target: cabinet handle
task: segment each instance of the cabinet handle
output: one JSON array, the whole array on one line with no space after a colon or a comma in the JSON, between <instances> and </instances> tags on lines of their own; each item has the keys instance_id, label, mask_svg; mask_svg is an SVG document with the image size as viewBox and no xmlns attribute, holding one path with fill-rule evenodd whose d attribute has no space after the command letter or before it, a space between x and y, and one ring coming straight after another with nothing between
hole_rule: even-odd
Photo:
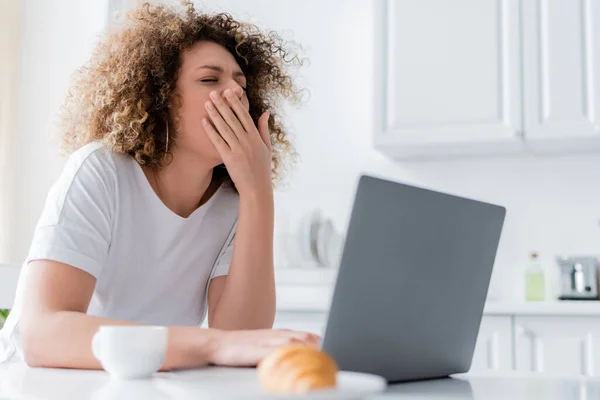
<instances>
[{"instance_id":1,"label":"cabinet handle","mask_svg":"<svg viewBox=\"0 0 600 400\"><path fill-rule=\"evenodd\" d=\"M499 363L498 354L499 356L498 334L494 333L488 341L487 343L488 369L497 370L499 369Z\"/></svg>"},{"instance_id":2,"label":"cabinet handle","mask_svg":"<svg viewBox=\"0 0 600 400\"><path fill-rule=\"evenodd\" d=\"M519 336L524 336L526 334L525 330L522 326L518 325L515 328L516 335Z\"/></svg>"},{"instance_id":3,"label":"cabinet handle","mask_svg":"<svg viewBox=\"0 0 600 400\"><path fill-rule=\"evenodd\" d=\"M585 376L594 376L594 367L592 353L593 355L593 337L591 333L588 333L583 340L581 344L581 351L582 369L581 373Z\"/></svg>"},{"instance_id":4,"label":"cabinet handle","mask_svg":"<svg viewBox=\"0 0 600 400\"><path fill-rule=\"evenodd\" d=\"M529 359L531 370L534 372L543 372L544 368L544 352L543 345L536 333L521 326L517 325L515 328L516 335L519 337L526 337L530 344L530 361Z\"/></svg>"}]
</instances>

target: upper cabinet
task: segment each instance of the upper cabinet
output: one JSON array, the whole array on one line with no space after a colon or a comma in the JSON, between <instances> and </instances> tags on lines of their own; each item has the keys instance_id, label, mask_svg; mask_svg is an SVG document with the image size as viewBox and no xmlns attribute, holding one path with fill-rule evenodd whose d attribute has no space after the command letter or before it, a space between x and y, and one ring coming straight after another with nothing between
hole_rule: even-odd
<instances>
[{"instance_id":1,"label":"upper cabinet","mask_svg":"<svg viewBox=\"0 0 600 400\"><path fill-rule=\"evenodd\" d=\"M525 138L528 145L533 149L556 151L585 148L590 144L598 148L600 133L600 80L600 0L522 0L523 26L523 62L524 116Z\"/></svg>"},{"instance_id":2,"label":"upper cabinet","mask_svg":"<svg viewBox=\"0 0 600 400\"><path fill-rule=\"evenodd\" d=\"M526 151L555 151L600 149L599 113L600 75L596 71L600 66L600 0L418 0L382 0L377 14L376 119L375 146L391 157L401 159L511 153Z\"/></svg>"}]
</instances>

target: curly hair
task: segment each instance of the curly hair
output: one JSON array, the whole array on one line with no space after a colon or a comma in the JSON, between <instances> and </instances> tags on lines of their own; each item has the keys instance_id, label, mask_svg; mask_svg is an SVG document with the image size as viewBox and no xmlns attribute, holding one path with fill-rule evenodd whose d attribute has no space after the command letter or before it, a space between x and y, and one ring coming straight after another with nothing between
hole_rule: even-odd
<instances>
[{"instance_id":1,"label":"curly hair","mask_svg":"<svg viewBox=\"0 0 600 400\"><path fill-rule=\"evenodd\" d=\"M180 102L176 89L176 85L182 61L181 54L200 40L210 41L221 45L232 54L246 76L249 113L256 124L263 111L270 110L269 128L273 150L272 161L273 184L281 178L280 169L283 155L296 155L276 110L284 99L299 104L300 95L286 69L291 65L302 65L302 61L286 48L284 40L275 32L263 33L254 25L236 21L231 15L224 13L210 15L197 12L190 0L183 0L184 13L163 5L143 4L130 11L123 25L111 32L97 45L88 63L78 70L62 108L60 119L63 153L69 154L87 143L98 141L115 152L129 154L140 164L160 170L172 156L169 152L165 130L171 121L176 127ZM233 185L226 168L215 168L213 174ZM176 143L178 132L169 132L169 143Z\"/></svg>"}]
</instances>

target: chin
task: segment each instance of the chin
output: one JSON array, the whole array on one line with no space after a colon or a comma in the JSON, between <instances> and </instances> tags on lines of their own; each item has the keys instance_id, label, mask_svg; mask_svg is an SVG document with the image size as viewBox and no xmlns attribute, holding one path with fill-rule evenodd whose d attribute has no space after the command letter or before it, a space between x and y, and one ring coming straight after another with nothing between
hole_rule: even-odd
<instances>
[{"instance_id":1,"label":"chin","mask_svg":"<svg viewBox=\"0 0 600 400\"><path fill-rule=\"evenodd\" d=\"M185 143L186 146L183 148L187 149L187 152L191 157L203 160L205 162L209 162L215 166L223 163L222 158L212 143L206 137L206 140L197 140L190 142Z\"/></svg>"},{"instance_id":2,"label":"chin","mask_svg":"<svg viewBox=\"0 0 600 400\"><path fill-rule=\"evenodd\" d=\"M207 151L204 148L202 152L199 152L199 156L203 159L208 161L215 167L219 165L224 163L221 156L219 154L214 147L213 148L211 144L211 150Z\"/></svg>"}]
</instances>

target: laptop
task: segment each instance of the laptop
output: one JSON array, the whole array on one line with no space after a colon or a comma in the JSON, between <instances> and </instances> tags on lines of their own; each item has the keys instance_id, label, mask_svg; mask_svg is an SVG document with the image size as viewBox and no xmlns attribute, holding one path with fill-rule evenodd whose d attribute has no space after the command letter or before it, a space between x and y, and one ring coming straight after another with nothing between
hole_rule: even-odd
<instances>
[{"instance_id":1,"label":"laptop","mask_svg":"<svg viewBox=\"0 0 600 400\"><path fill-rule=\"evenodd\" d=\"M501 206L364 175L359 180L327 323L320 347L336 360L341 370L354 371L380 375L390 383L447 377L451 374L467 372L470 368L506 210Z\"/></svg>"}]
</instances>

